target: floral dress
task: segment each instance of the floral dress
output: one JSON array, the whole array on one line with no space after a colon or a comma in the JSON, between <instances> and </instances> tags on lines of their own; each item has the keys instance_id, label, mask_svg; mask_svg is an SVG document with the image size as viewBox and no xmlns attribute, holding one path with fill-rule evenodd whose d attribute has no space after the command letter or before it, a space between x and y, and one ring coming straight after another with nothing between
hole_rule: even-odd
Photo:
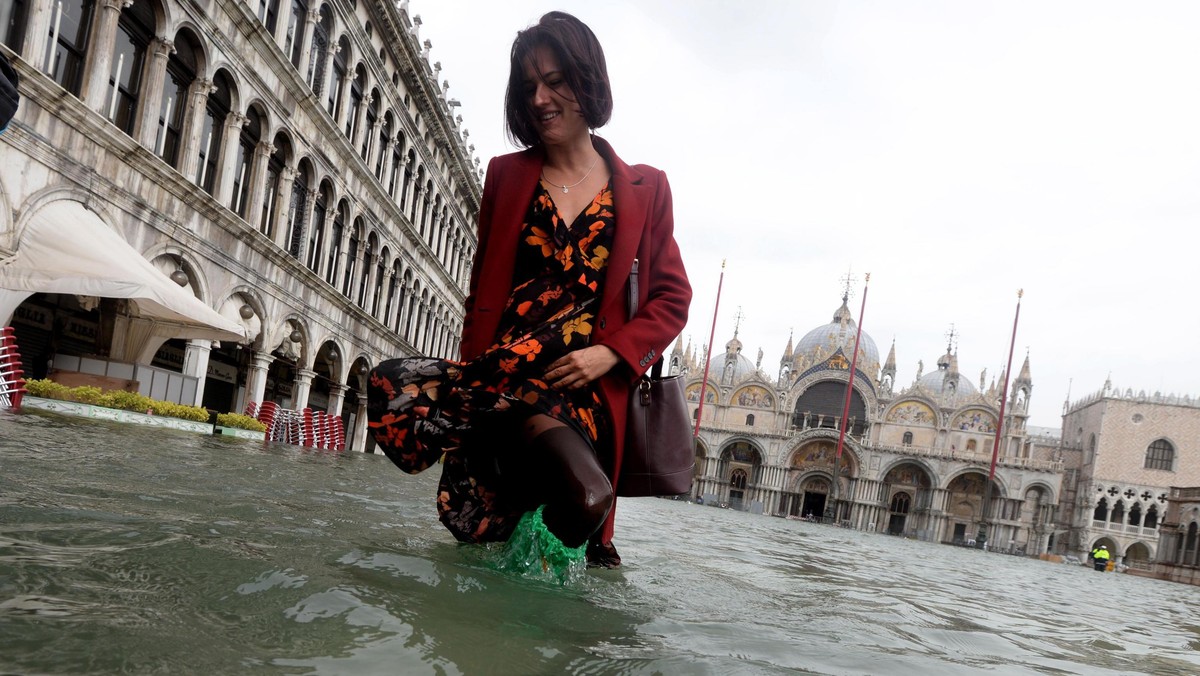
<instances>
[{"instance_id":1,"label":"floral dress","mask_svg":"<svg viewBox=\"0 0 1200 676\"><path fill-rule=\"evenodd\" d=\"M499 474L497 458L523 451L518 425L532 414L546 414L574 428L598 450L609 448L608 419L595 385L572 391L554 391L543 379L547 367L567 352L588 346L613 239L615 222L611 187L607 184L569 226L560 217L550 194L539 183L523 224L515 262L514 287L501 316L493 346L474 360L463 362L424 357L404 358L382 362L368 378L368 427L385 454L404 471L415 474L442 460L443 470L436 500L440 519L458 540L471 542L506 541L523 512L536 507L521 490L506 490L511 482Z\"/></svg>"}]
</instances>

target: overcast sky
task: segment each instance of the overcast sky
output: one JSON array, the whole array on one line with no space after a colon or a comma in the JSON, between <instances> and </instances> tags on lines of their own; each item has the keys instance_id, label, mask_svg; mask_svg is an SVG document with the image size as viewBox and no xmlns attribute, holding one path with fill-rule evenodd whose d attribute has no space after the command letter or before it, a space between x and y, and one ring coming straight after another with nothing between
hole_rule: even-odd
<instances>
[{"instance_id":1,"label":"overcast sky","mask_svg":"<svg viewBox=\"0 0 1200 676\"><path fill-rule=\"evenodd\" d=\"M605 48L615 99L613 121L600 131L628 163L648 163L667 171L674 191L676 232L696 295L684 340L708 343L722 259L728 259L714 340L720 351L732 335L739 307L745 355L764 350L763 369L774 378L790 332L798 338L833 319L848 270L858 279L850 305L858 317L864 272L872 273L863 326L885 356L894 339L900 388L912 383L920 359L929 373L955 327L960 371L975 384L998 377L1007 360L1018 288L1024 289L1013 371L1029 353L1033 379L1031 425L1060 427L1063 403L1099 390L1108 376L1123 390L1200 395L1200 311L1196 233L1200 220L1200 2L821 2L680 0L550 1L412 0L409 11L422 16L421 38L432 40L431 60L439 62L484 167L491 156L514 150L503 134L503 97L512 38L547 10L568 10L590 25Z\"/></svg>"}]
</instances>

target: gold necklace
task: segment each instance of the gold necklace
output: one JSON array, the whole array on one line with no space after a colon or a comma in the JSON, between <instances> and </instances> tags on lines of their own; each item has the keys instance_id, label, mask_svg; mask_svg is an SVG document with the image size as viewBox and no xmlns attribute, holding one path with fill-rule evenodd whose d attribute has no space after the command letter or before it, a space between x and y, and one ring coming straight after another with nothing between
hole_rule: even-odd
<instances>
[{"instance_id":1,"label":"gold necklace","mask_svg":"<svg viewBox=\"0 0 1200 676\"><path fill-rule=\"evenodd\" d=\"M543 168L540 179L557 188L560 188L564 194L568 193L569 189L577 186L586 180L600 159L600 155L598 153L595 159L582 178L578 181L569 185L562 185L551 182L546 177Z\"/></svg>"}]
</instances>

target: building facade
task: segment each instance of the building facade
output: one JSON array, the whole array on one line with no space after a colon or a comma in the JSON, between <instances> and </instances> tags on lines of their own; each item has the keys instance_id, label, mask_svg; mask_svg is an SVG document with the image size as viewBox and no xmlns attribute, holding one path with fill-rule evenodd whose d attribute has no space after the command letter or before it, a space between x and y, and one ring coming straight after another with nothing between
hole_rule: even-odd
<instances>
[{"instance_id":1,"label":"building facade","mask_svg":"<svg viewBox=\"0 0 1200 676\"><path fill-rule=\"evenodd\" d=\"M1063 426L1063 445L1067 476L1076 487L1075 495L1059 504L1062 521L1069 529L1074 550L1087 551L1103 543L1119 561L1141 572L1150 572L1156 561L1188 558L1173 547L1185 541L1174 537L1181 532L1185 535L1190 522L1194 535L1196 518L1194 511L1182 508L1180 491L1171 487L1200 485L1200 402L1189 397L1122 390L1107 383L1098 391L1064 407ZM1167 542L1166 550L1160 551L1161 541ZM1195 566L1194 552L1188 560Z\"/></svg>"},{"instance_id":2,"label":"building facade","mask_svg":"<svg viewBox=\"0 0 1200 676\"><path fill-rule=\"evenodd\" d=\"M694 499L780 517L834 520L844 526L944 543L976 544L982 532L991 548L1030 555L1061 554L1084 560L1092 549L1104 543L1119 564L1148 575L1156 561L1193 567L1175 577L1196 578L1200 501L1193 499L1165 524L1164 515L1174 486L1200 486L1200 401L1185 397L1119 391L1106 382L1101 391L1064 406L1061 430L1029 427L1028 412L1033 383L1028 355L1003 395L1004 374L989 382L983 372L974 383L960 372L953 341L928 374L920 361L913 382L897 388L895 344L883 361L871 336L862 333L857 359L853 358L857 328L844 298L829 324L816 327L784 350L776 375L765 373L761 349L754 363L744 355L737 333L710 362L704 388L704 359L678 341L670 358L673 372L686 374L686 391L693 417L700 415ZM1007 396L992 486L987 487L1002 397ZM841 457L836 456L844 409L848 411ZM846 392L852 363L856 370L847 409ZM1182 501L1191 489L1174 489ZM1164 532L1172 538L1165 546L1158 543Z\"/></svg>"},{"instance_id":3,"label":"building facade","mask_svg":"<svg viewBox=\"0 0 1200 676\"><path fill-rule=\"evenodd\" d=\"M430 63L431 41L420 38L420 16L409 16L407 3L348 0L11 0L0 7L0 45L21 77L22 107L0 143L0 258L18 263L47 241L50 227L59 238L100 241L105 228L187 293L239 328L241 340L214 340L204 329L153 318L147 298L123 296L119 282L95 272L95 293L0 290L0 319L15 326L29 378L83 363L113 373L133 364L170 377L169 397L223 411L241 411L248 402L275 401L288 408L311 407L344 416L351 448L366 449L364 376L379 360L413 354L456 355L463 300L474 251L481 171L437 63ZM112 271L138 266L113 254Z\"/></svg>"},{"instance_id":4,"label":"building facade","mask_svg":"<svg viewBox=\"0 0 1200 676\"><path fill-rule=\"evenodd\" d=\"M952 344L927 374L922 363L913 382L908 387L897 387L895 345L883 361L872 338L863 332L855 360L856 326L844 298L829 324L814 328L794 344L790 339L773 377L763 372L761 350L755 364L743 355L737 334L711 362L697 449L696 498L768 514L801 518L831 518L846 526L946 543L975 544L982 531L991 547L1037 555L1055 548L1054 513L1061 491L1062 466L1054 446L1026 430L1032 382L1028 357L1012 384L991 492L987 488L1001 396L994 379L990 386L982 373L977 385L959 371L957 353ZM694 418L700 408L703 362L678 342L672 355L672 369L688 374L687 394ZM841 457L837 453L851 364L855 369Z\"/></svg>"}]
</instances>

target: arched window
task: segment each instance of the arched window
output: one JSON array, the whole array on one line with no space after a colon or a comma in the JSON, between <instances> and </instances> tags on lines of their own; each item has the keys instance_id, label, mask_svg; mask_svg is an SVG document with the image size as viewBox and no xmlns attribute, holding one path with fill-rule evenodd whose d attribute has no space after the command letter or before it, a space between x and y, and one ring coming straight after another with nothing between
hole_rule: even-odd
<instances>
[{"instance_id":1,"label":"arched window","mask_svg":"<svg viewBox=\"0 0 1200 676\"><path fill-rule=\"evenodd\" d=\"M385 117L378 131L378 147L376 150L377 157L374 172L377 179L382 181L384 168L386 167L389 159L389 146L391 139L392 116L390 111Z\"/></svg>"},{"instance_id":2,"label":"arched window","mask_svg":"<svg viewBox=\"0 0 1200 676\"><path fill-rule=\"evenodd\" d=\"M913 441L913 436L912 432L907 431L903 433L902 442L902 446L911 446Z\"/></svg>"},{"instance_id":3,"label":"arched window","mask_svg":"<svg viewBox=\"0 0 1200 676\"><path fill-rule=\"evenodd\" d=\"M264 25L269 33L273 34L275 30L277 23L278 10L279 0L258 0L258 7L257 16Z\"/></svg>"},{"instance_id":4,"label":"arched window","mask_svg":"<svg viewBox=\"0 0 1200 676\"><path fill-rule=\"evenodd\" d=\"M420 219L420 236L427 241L428 234L427 228L431 229L429 220L430 210L434 197L432 181L428 180L425 183L425 190Z\"/></svg>"},{"instance_id":5,"label":"arched window","mask_svg":"<svg viewBox=\"0 0 1200 676\"><path fill-rule=\"evenodd\" d=\"M180 152L182 144L181 133L189 102L189 92L193 83L196 79L198 50L193 39L189 33L180 33L175 42L175 52L169 55L166 68L166 78L159 112L156 153L166 162L177 169L181 167L183 159Z\"/></svg>"},{"instance_id":6,"label":"arched window","mask_svg":"<svg viewBox=\"0 0 1200 676\"><path fill-rule=\"evenodd\" d=\"M8 46L15 52L20 53L23 45L27 10L27 0L12 0L9 2L0 4L0 41Z\"/></svg>"},{"instance_id":7,"label":"arched window","mask_svg":"<svg viewBox=\"0 0 1200 676\"><path fill-rule=\"evenodd\" d=\"M386 258L390 255L386 246L376 259L375 280L375 288L370 312L372 316L378 318L380 306L385 297L384 287Z\"/></svg>"},{"instance_id":8,"label":"arched window","mask_svg":"<svg viewBox=\"0 0 1200 676\"><path fill-rule=\"evenodd\" d=\"M65 0L54 4L51 14L50 27L54 48L49 72L53 80L73 95L78 96L81 90L84 65L87 55L92 24L94 17L96 4L95 0Z\"/></svg>"},{"instance_id":9,"label":"arched window","mask_svg":"<svg viewBox=\"0 0 1200 676\"><path fill-rule=\"evenodd\" d=\"M911 505L911 498L909 494L905 492L898 492L893 497L890 504L890 510L892 513L905 514L909 513Z\"/></svg>"},{"instance_id":10,"label":"arched window","mask_svg":"<svg viewBox=\"0 0 1200 676\"><path fill-rule=\"evenodd\" d=\"M313 210L313 221L309 231L307 247L306 266L314 272L318 272L321 259L321 252L326 243L325 238L325 232L327 228L328 206L330 195L330 189L328 184L323 184L321 189L317 194Z\"/></svg>"},{"instance_id":11,"label":"arched window","mask_svg":"<svg viewBox=\"0 0 1200 676\"><path fill-rule=\"evenodd\" d=\"M224 123L230 114L231 100L229 81L225 73L221 71L214 79L215 92L211 93L207 98L201 130L198 163L199 167L196 182L206 193L212 194L219 171L218 166L218 157L223 143Z\"/></svg>"},{"instance_id":12,"label":"arched window","mask_svg":"<svg viewBox=\"0 0 1200 676\"><path fill-rule=\"evenodd\" d=\"M1164 439L1158 439L1150 444L1146 453L1144 468L1149 469L1172 471L1175 452L1171 443Z\"/></svg>"},{"instance_id":13,"label":"arched window","mask_svg":"<svg viewBox=\"0 0 1200 676\"><path fill-rule=\"evenodd\" d=\"M699 419L698 418L699 412L699 408L693 410L692 415L693 420Z\"/></svg>"},{"instance_id":14,"label":"arched window","mask_svg":"<svg viewBox=\"0 0 1200 676\"><path fill-rule=\"evenodd\" d=\"M752 414L748 414L746 417L746 426L753 426L755 422L755 416Z\"/></svg>"},{"instance_id":15,"label":"arched window","mask_svg":"<svg viewBox=\"0 0 1200 676\"><path fill-rule=\"evenodd\" d=\"M1105 521L1108 516L1108 506L1106 498L1101 498L1098 502L1093 514L1093 521Z\"/></svg>"},{"instance_id":16,"label":"arched window","mask_svg":"<svg viewBox=\"0 0 1200 676\"><path fill-rule=\"evenodd\" d=\"M356 71L355 77L350 84L350 98L348 111L343 127L348 138L353 142L356 137L359 113L365 94L365 85L366 79L365 70L360 66Z\"/></svg>"},{"instance_id":17,"label":"arched window","mask_svg":"<svg viewBox=\"0 0 1200 676\"><path fill-rule=\"evenodd\" d=\"M247 119L240 132L236 158L233 170L234 182L232 194L230 208L241 217L248 221L246 211L249 201L249 194L251 175L255 151L261 140L262 128L262 118L257 108L251 108L247 113Z\"/></svg>"},{"instance_id":18,"label":"arched window","mask_svg":"<svg viewBox=\"0 0 1200 676\"><path fill-rule=\"evenodd\" d=\"M336 117L339 113L342 100L344 93L342 85L348 71L347 59L350 49L348 40L344 36L338 40L338 48L333 57L329 91L327 101L328 112L335 118L335 122L340 122Z\"/></svg>"},{"instance_id":19,"label":"arched window","mask_svg":"<svg viewBox=\"0 0 1200 676\"><path fill-rule=\"evenodd\" d=\"M967 452L974 453L977 449L977 441L974 439L968 439L966 447Z\"/></svg>"},{"instance_id":20,"label":"arched window","mask_svg":"<svg viewBox=\"0 0 1200 676\"><path fill-rule=\"evenodd\" d=\"M407 302L407 308L405 312L405 318L403 335L406 340L415 345L415 337L414 333L416 325L416 317L419 307L419 301L420 289L415 285L409 285L410 293ZM411 283L411 276L409 280Z\"/></svg>"},{"instance_id":21,"label":"arched window","mask_svg":"<svg viewBox=\"0 0 1200 676\"><path fill-rule=\"evenodd\" d=\"M1145 519L1145 528L1157 528L1158 522L1158 517L1157 508L1155 505L1151 505L1148 509Z\"/></svg>"},{"instance_id":22,"label":"arched window","mask_svg":"<svg viewBox=\"0 0 1200 676\"><path fill-rule=\"evenodd\" d=\"M365 126L363 130L360 151L360 157L365 161L369 161L369 153L372 146L372 135L376 130L376 123L378 119L380 100L379 92L377 89L372 91L370 103L367 108Z\"/></svg>"},{"instance_id":23,"label":"arched window","mask_svg":"<svg viewBox=\"0 0 1200 676\"><path fill-rule=\"evenodd\" d=\"M745 490L747 483L747 473L742 469L737 469L732 472L730 482L732 488L739 490Z\"/></svg>"},{"instance_id":24,"label":"arched window","mask_svg":"<svg viewBox=\"0 0 1200 676\"><path fill-rule=\"evenodd\" d=\"M412 217L407 208L409 201L410 186L413 178L412 174L412 170L415 165L415 150L409 149L407 156L408 158L403 170L403 182L401 186L400 203L401 212L411 219Z\"/></svg>"},{"instance_id":25,"label":"arched window","mask_svg":"<svg viewBox=\"0 0 1200 676\"><path fill-rule=\"evenodd\" d=\"M399 314L397 302L397 294L400 286L401 274L401 270L399 261L395 260L392 265L390 278L388 284L387 301L384 312L384 323L393 327L398 326Z\"/></svg>"},{"instance_id":26,"label":"arched window","mask_svg":"<svg viewBox=\"0 0 1200 676\"><path fill-rule=\"evenodd\" d=\"M332 18L331 11L328 5L323 5L320 11L320 17L315 26L310 49L307 79L313 92L319 99L321 95L327 66L330 36L332 32ZM338 83L334 82L334 88Z\"/></svg>"},{"instance_id":27,"label":"arched window","mask_svg":"<svg viewBox=\"0 0 1200 676\"><path fill-rule=\"evenodd\" d=\"M344 200L338 206L330 232L330 241L327 258L325 279L332 286L336 286L337 263L341 254L342 241L348 210L347 204Z\"/></svg>"},{"instance_id":28,"label":"arched window","mask_svg":"<svg viewBox=\"0 0 1200 676\"><path fill-rule=\"evenodd\" d=\"M366 303L368 296L368 282L371 271L374 265L377 243L376 235L372 232L369 236L367 244L363 251L363 260L359 276L357 295L356 303L365 310L368 309Z\"/></svg>"},{"instance_id":29,"label":"arched window","mask_svg":"<svg viewBox=\"0 0 1200 676\"><path fill-rule=\"evenodd\" d=\"M113 70L109 80L109 96L105 113L114 124L128 135L132 136L137 121L144 65L154 36L154 21L153 10L149 2L136 2L132 6L121 11L118 20L118 30L115 36L112 66Z\"/></svg>"},{"instance_id":30,"label":"arched window","mask_svg":"<svg viewBox=\"0 0 1200 676\"><path fill-rule=\"evenodd\" d=\"M391 165L391 171L387 188L388 193L394 200L400 197L396 192L397 187L400 183L400 174L402 170L403 158L403 133L397 129L395 142L392 148Z\"/></svg>"},{"instance_id":31,"label":"arched window","mask_svg":"<svg viewBox=\"0 0 1200 676\"><path fill-rule=\"evenodd\" d=\"M308 171L302 167L297 173L293 181L287 218L287 236L285 240L288 253L294 258L300 259L301 254L301 248L304 242L305 219L307 215L308 197Z\"/></svg>"},{"instance_id":32,"label":"arched window","mask_svg":"<svg viewBox=\"0 0 1200 676\"><path fill-rule=\"evenodd\" d=\"M290 13L284 52L288 54L293 66L298 68L303 51L303 38L308 10L307 0L291 0Z\"/></svg>"},{"instance_id":33,"label":"arched window","mask_svg":"<svg viewBox=\"0 0 1200 676\"><path fill-rule=\"evenodd\" d=\"M1123 501L1118 500L1111 511L1109 522L1119 524L1124 521L1125 506Z\"/></svg>"}]
</instances>

